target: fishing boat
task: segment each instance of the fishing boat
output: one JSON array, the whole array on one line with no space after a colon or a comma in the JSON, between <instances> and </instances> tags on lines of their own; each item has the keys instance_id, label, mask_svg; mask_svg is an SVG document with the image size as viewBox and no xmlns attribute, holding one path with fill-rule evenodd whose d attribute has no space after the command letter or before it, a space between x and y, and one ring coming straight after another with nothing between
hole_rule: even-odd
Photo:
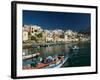
<instances>
[{"instance_id":1,"label":"fishing boat","mask_svg":"<svg viewBox=\"0 0 100 80\"><path fill-rule=\"evenodd\" d=\"M60 60L55 64L56 63L52 64L51 64L44 68L60 68L62 65L63 67L63 65L68 59L68 57L66 57L62 60Z\"/></svg>"},{"instance_id":2,"label":"fishing boat","mask_svg":"<svg viewBox=\"0 0 100 80\"><path fill-rule=\"evenodd\" d=\"M58 56L61 58L59 59L58 60L47 63L39 63L34 67L28 65L24 66L23 65L23 69L40 69L53 68L61 68L59 67L63 66L64 63L68 60L68 56L66 57L62 56ZM33 62L32 61L29 61L25 64L32 64Z\"/></svg>"}]
</instances>

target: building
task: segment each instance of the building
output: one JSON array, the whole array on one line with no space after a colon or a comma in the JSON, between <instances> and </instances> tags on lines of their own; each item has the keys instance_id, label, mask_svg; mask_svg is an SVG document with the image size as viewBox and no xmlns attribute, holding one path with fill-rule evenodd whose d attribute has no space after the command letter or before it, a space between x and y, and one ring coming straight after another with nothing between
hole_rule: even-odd
<instances>
[{"instance_id":1,"label":"building","mask_svg":"<svg viewBox=\"0 0 100 80\"><path fill-rule=\"evenodd\" d=\"M31 25L33 26L30 26L31 30L31 35L35 36L33 35L38 34L42 32L44 30L39 26L35 25Z\"/></svg>"},{"instance_id":2,"label":"building","mask_svg":"<svg viewBox=\"0 0 100 80\"><path fill-rule=\"evenodd\" d=\"M68 35L65 34L64 36L64 40L67 41L68 41Z\"/></svg>"},{"instance_id":3,"label":"building","mask_svg":"<svg viewBox=\"0 0 100 80\"><path fill-rule=\"evenodd\" d=\"M30 25L23 25L23 31L31 32L31 30Z\"/></svg>"},{"instance_id":4,"label":"building","mask_svg":"<svg viewBox=\"0 0 100 80\"><path fill-rule=\"evenodd\" d=\"M79 40L78 37L78 33L76 32L71 31L73 30L67 30L65 33L65 41L78 41Z\"/></svg>"},{"instance_id":5,"label":"building","mask_svg":"<svg viewBox=\"0 0 100 80\"><path fill-rule=\"evenodd\" d=\"M51 42L55 40L51 37L46 37L46 42Z\"/></svg>"},{"instance_id":6,"label":"building","mask_svg":"<svg viewBox=\"0 0 100 80\"><path fill-rule=\"evenodd\" d=\"M24 30L22 36L23 34L23 42L27 41L28 39L28 32Z\"/></svg>"}]
</instances>

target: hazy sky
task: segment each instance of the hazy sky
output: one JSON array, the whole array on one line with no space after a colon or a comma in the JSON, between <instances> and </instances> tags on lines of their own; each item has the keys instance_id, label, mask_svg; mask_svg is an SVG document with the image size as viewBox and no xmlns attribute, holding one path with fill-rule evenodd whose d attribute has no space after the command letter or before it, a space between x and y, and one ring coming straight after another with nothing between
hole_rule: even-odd
<instances>
[{"instance_id":1,"label":"hazy sky","mask_svg":"<svg viewBox=\"0 0 100 80\"><path fill-rule=\"evenodd\" d=\"M33 11L23 10L23 24L32 25L38 25L42 27L44 29L50 29L48 30L55 29L60 29L64 30L67 29L71 29L77 31L81 29L84 29L91 26L90 24L91 16L90 14L84 13L74 13L60 12L53 12L39 11Z\"/></svg>"}]
</instances>

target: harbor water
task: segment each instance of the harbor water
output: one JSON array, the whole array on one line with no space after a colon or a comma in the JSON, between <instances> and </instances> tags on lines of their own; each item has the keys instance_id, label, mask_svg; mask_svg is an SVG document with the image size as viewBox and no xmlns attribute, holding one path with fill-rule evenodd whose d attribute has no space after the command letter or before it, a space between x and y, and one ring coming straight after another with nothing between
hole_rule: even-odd
<instances>
[{"instance_id":1,"label":"harbor water","mask_svg":"<svg viewBox=\"0 0 100 80\"><path fill-rule=\"evenodd\" d=\"M90 49L91 45L90 47L90 42L73 42L64 44L49 46L45 47L31 48L24 48L23 51L25 54L26 55L34 54L38 52L42 55L39 55L44 58L42 59L44 59L49 56L61 55L68 56L68 60L64 63L62 67L75 67L86 66L90 66L91 64L91 47ZM80 48L76 50L74 50L72 48L73 46L77 46ZM23 62L24 64L24 59Z\"/></svg>"}]
</instances>

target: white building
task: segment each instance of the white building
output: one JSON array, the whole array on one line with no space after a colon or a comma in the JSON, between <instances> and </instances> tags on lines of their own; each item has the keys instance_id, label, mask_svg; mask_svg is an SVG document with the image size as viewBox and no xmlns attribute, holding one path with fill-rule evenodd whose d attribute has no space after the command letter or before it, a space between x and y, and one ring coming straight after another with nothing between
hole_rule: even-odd
<instances>
[{"instance_id":1,"label":"white building","mask_svg":"<svg viewBox=\"0 0 100 80\"><path fill-rule=\"evenodd\" d=\"M22 33L23 37L23 41L27 41L28 39L28 32L27 31L23 31L23 35Z\"/></svg>"},{"instance_id":2,"label":"white building","mask_svg":"<svg viewBox=\"0 0 100 80\"><path fill-rule=\"evenodd\" d=\"M23 31L25 31L30 32L30 25L23 25Z\"/></svg>"},{"instance_id":3,"label":"white building","mask_svg":"<svg viewBox=\"0 0 100 80\"><path fill-rule=\"evenodd\" d=\"M41 33L43 30L40 26L34 25L32 25L31 28L31 35L33 35Z\"/></svg>"},{"instance_id":4,"label":"white building","mask_svg":"<svg viewBox=\"0 0 100 80\"><path fill-rule=\"evenodd\" d=\"M68 41L68 35L65 34L64 37L65 41Z\"/></svg>"},{"instance_id":5,"label":"white building","mask_svg":"<svg viewBox=\"0 0 100 80\"><path fill-rule=\"evenodd\" d=\"M73 32L72 30L68 30L64 33L67 35L68 35L72 36Z\"/></svg>"},{"instance_id":6,"label":"white building","mask_svg":"<svg viewBox=\"0 0 100 80\"><path fill-rule=\"evenodd\" d=\"M51 37L46 37L46 42L51 41L53 41L53 38Z\"/></svg>"},{"instance_id":7,"label":"white building","mask_svg":"<svg viewBox=\"0 0 100 80\"><path fill-rule=\"evenodd\" d=\"M46 30L45 31L46 38L45 38L47 43L47 41L53 41L53 37L51 36L53 36L52 31Z\"/></svg>"},{"instance_id":8,"label":"white building","mask_svg":"<svg viewBox=\"0 0 100 80\"><path fill-rule=\"evenodd\" d=\"M71 31L73 30L67 30L65 33L65 40L68 41L78 41L79 39L77 37L78 33L76 32Z\"/></svg>"}]
</instances>

